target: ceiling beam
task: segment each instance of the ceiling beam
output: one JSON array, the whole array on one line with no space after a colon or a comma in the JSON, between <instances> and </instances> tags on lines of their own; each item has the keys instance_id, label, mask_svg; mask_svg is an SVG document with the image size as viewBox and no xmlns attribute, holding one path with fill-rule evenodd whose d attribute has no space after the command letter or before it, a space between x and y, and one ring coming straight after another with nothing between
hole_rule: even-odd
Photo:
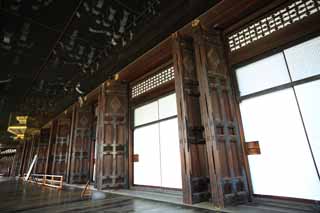
<instances>
[{"instance_id":1,"label":"ceiling beam","mask_svg":"<svg viewBox=\"0 0 320 213\"><path fill-rule=\"evenodd\" d=\"M77 6L68 20L61 33L49 52L49 53L45 61L40 68L33 77L33 79L31 83L31 87L28 89L27 90L24 96L21 97L28 97L28 96L32 89L32 86L38 78L38 77L40 74L46 67L49 62L51 57L53 54L54 50L59 43L62 39L67 31L69 27L72 22L73 19L76 15L76 13L81 6L84 0L80 0L79 4Z\"/></svg>"}]
</instances>

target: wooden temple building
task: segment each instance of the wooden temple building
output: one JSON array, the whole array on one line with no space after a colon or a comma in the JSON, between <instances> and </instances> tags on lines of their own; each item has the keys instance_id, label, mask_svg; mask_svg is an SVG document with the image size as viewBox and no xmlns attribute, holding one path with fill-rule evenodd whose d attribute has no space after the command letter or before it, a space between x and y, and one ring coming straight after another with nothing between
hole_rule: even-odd
<instances>
[{"instance_id":1,"label":"wooden temple building","mask_svg":"<svg viewBox=\"0 0 320 213\"><path fill-rule=\"evenodd\" d=\"M0 0L0 174L13 177L25 177L36 155L30 175L49 175L62 176L63 185L90 185L97 190L156 192L162 194L175 193L186 205L195 205L205 202L218 210L250 203L258 198L308 204L319 210L320 192L320 0L142 0L128 1L118 0L38 1Z\"/></svg>"}]
</instances>

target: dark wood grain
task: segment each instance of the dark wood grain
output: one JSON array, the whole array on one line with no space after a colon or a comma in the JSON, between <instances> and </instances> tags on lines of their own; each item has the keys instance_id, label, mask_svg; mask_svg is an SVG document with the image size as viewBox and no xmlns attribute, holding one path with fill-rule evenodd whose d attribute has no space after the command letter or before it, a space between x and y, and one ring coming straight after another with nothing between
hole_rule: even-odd
<instances>
[{"instance_id":1,"label":"dark wood grain","mask_svg":"<svg viewBox=\"0 0 320 213\"><path fill-rule=\"evenodd\" d=\"M178 123L179 127L180 151L182 172L183 194L183 201L190 204L208 200L210 196L209 193L208 163L205 141L203 137L203 128L200 115L199 92L193 46L189 38L182 38L177 34L173 34L173 54L175 74L175 88L177 100Z\"/></svg>"},{"instance_id":2,"label":"dark wood grain","mask_svg":"<svg viewBox=\"0 0 320 213\"><path fill-rule=\"evenodd\" d=\"M98 179L98 189L113 188L121 188L128 187L128 87L127 83L113 80L114 81L109 81L101 86L101 94L99 99L98 138L98 165L97 169Z\"/></svg>"},{"instance_id":3,"label":"dark wood grain","mask_svg":"<svg viewBox=\"0 0 320 213\"><path fill-rule=\"evenodd\" d=\"M212 200L215 206L223 207L229 205L248 201L248 188L245 169L243 162L244 151L240 143L239 126L235 114L235 100L232 89L227 65L222 37L222 32L217 30L208 32L204 30L198 22L194 22L193 29L194 46L197 69L197 73L199 81L201 114L206 140L209 166Z\"/></svg>"}]
</instances>

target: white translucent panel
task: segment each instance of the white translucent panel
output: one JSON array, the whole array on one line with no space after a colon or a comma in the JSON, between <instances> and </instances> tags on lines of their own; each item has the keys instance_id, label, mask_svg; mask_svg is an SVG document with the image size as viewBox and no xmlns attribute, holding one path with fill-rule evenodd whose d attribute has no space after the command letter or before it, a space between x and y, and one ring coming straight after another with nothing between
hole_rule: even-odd
<instances>
[{"instance_id":1,"label":"white translucent panel","mask_svg":"<svg viewBox=\"0 0 320 213\"><path fill-rule=\"evenodd\" d=\"M240 105L246 141L260 141L261 155L249 155L249 162L254 192L256 194L280 196L307 199L320 200L320 184L308 145L298 109L294 96L293 89L287 89L281 91L245 100Z\"/></svg>"},{"instance_id":2,"label":"white translucent panel","mask_svg":"<svg viewBox=\"0 0 320 213\"><path fill-rule=\"evenodd\" d=\"M163 98L159 99L159 119L163 119L172 116L177 115L176 97L176 93L172 94Z\"/></svg>"},{"instance_id":3,"label":"white translucent panel","mask_svg":"<svg viewBox=\"0 0 320 213\"><path fill-rule=\"evenodd\" d=\"M320 37L318 37L313 39L295 46L288 49L284 51L287 61L291 76L294 81L297 80L303 79L307 77L310 77L315 75L320 74Z\"/></svg>"},{"instance_id":4,"label":"white translucent panel","mask_svg":"<svg viewBox=\"0 0 320 213\"><path fill-rule=\"evenodd\" d=\"M312 150L317 166L317 167L320 172L320 115L319 111L320 107L320 97L319 99L320 91L320 80L318 80L313 82L301 85L295 87L296 92L302 115L305 125L309 139Z\"/></svg>"},{"instance_id":5,"label":"white translucent panel","mask_svg":"<svg viewBox=\"0 0 320 213\"><path fill-rule=\"evenodd\" d=\"M145 127L137 128L134 132L134 154L139 154L139 161L134 163L134 184L138 185L157 186L161 186L160 160L159 134L159 124L153 124Z\"/></svg>"},{"instance_id":6,"label":"white translucent panel","mask_svg":"<svg viewBox=\"0 0 320 213\"><path fill-rule=\"evenodd\" d=\"M135 109L134 114L134 125L136 126L140 125L154 121L158 120L158 102L156 101L151 103L150 103L143 106Z\"/></svg>"},{"instance_id":7,"label":"white translucent panel","mask_svg":"<svg viewBox=\"0 0 320 213\"><path fill-rule=\"evenodd\" d=\"M175 119L171 119L160 123L160 140L161 162L161 169L162 183L162 187L171 188L177 188L182 189L181 170L180 151L179 146L178 125L178 121L175 117Z\"/></svg>"},{"instance_id":8,"label":"white translucent panel","mask_svg":"<svg viewBox=\"0 0 320 213\"><path fill-rule=\"evenodd\" d=\"M283 84L290 82L290 78L288 73L283 55L281 53L263 59L237 69L236 72L240 93L241 96L246 95Z\"/></svg>"}]
</instances>

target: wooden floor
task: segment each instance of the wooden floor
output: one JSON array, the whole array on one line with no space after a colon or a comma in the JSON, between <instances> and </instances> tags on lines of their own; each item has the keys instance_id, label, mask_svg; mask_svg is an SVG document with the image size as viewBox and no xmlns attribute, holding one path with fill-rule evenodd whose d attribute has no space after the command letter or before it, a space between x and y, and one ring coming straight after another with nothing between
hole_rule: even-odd
<instances>
[{"instance_id":1,"label":"wooden floor","mask_svg":"<svg viewBox=\"0 0 320 213\"><path fill-rule=\"evenodd\" d=\"M115 213L120 212L148 212L171 213L195 213L214 212L216 211L205 210L201 209L166 203L119 195L99 192L94 192L93 197L89 199L81 199L80 195L81 191L80 189L67 189L59 191L58 190L40 186L29 183L23 183L22 181L10 180L5 180L0 178L0 212L39 212L43 213L48 212L111 212Z\"/></svg>"}]
</instances>

